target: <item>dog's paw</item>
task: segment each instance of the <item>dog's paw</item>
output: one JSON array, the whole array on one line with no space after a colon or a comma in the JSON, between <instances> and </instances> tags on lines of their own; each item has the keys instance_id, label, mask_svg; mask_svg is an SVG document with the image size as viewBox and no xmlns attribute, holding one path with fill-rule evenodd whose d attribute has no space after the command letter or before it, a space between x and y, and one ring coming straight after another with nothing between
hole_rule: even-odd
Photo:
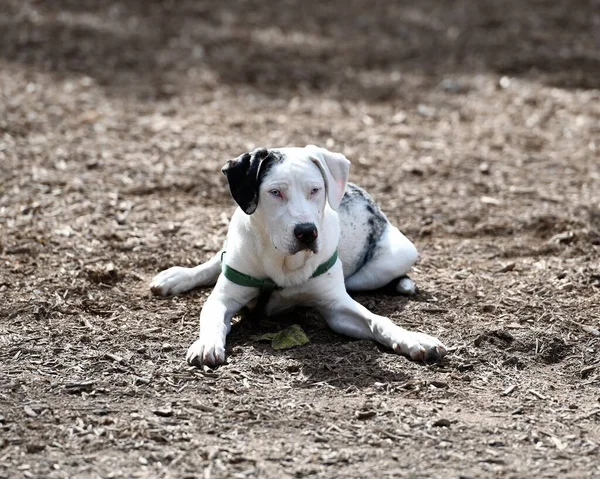
<instances>
[{"instance_id":1,"label":"dog's paw","mask_svg":"<svg viewBox=\"0 0 600 479\"><path fill-rule=\"evenodd\" d=\"M181 267L176 266L163 271L153 278L150 284L150 289L153 294L160 296L171 296L179 294L189 290L192 281L191 268Z\"/></svg>"},{"instance_id":2,"label":"dog's paw","mask_svg":"<svg viewBox=\"0 0 600 479\"><path fill-rule=\"evenodd\" d=\"M404 295L411 296L416 293L416 286L413 280L407 276L399 278L395 288L397 293Z\"/></svg>"},{"instance_id":3,"label":"dog's paw","mask_svg":"<svg viewBox=\"0 0 600 479\"><path fill-rule=\"evenodd\" d=\"M219 341L207 341L201 338L195 341L188 349L186 359L189 365L200 367L204 365L214 367L223 364L225 361L225 345Z\"/></svg>"},{"instance_id":4,"label":"dog's paw","mask_svg":"<svg viewBox=\"0 0 600 479\"><path fill-rule=\"evenodd\" d=\"M428 364L432 364L441 361L447 353L447 349L442 342L436 338L426 334L417 332L408 332L407 330L399 341L393 343L393 348L395 352L407 356L416 361Z\"/></svg>"}]
</instances>

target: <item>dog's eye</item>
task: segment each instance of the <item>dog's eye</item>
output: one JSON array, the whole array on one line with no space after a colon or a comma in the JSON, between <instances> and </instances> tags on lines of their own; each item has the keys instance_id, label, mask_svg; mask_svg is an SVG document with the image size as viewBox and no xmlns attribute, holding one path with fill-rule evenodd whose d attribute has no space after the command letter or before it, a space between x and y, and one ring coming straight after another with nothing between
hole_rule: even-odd
<instances>
[{"instance_id":1,"label":"dog's eye","mask_svg":"<svg viewBox=\"0 0 600 479\"><path fill-rule=\"evenodd\" d=\"M273 189L269 191L270 194L275 197L281 197L281 193L280 190L274 189Z\"/></svg>"},{"instance_id":2,"label":"dog's eye","mask_svg":"<svg viewBox=\"0 0 600 479\"><path fill-rule=\"evenodd\" d=\"M321 188L316 187L311 190L311 196L312 196L318 193L321 189Z\"/></svg>"}]
</instances>

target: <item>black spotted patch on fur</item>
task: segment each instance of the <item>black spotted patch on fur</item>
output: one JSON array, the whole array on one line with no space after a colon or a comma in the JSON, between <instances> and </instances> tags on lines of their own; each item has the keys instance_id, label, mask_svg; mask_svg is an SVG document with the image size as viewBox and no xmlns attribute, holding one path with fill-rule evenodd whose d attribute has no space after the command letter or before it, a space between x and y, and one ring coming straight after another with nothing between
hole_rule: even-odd
<instances>
[{"instance_id":1,"label":"black spotted patch on fur","mask_svg":"<svg viewBox=\"0 0 600 479\"><path fill-rule=\"evenodd\" d=\"M350 205L358 201L367 199L374 203L368 195L363 189L352 183L347 183L347 185L339 207L343 209L348 209Z\"/></svg>"},{"instance_id":2,"label":"black spotted patch on fur","mask_svg":"<svg viewBox=\"0 0 600 479\"><path fill-rule=\"evenodd\" d=\"M363 189L352 183L348 183L344 195L340 204L340 208L348 209L350 205L356 202L360 202L364 204L369 216L368 223L369 231L365 239L364 248L357 265L356 271L358 271L367 263L372 259L379 247L380 240L387 226L387 219L379 207L369 195Z\"/></svg>"}]
</instances>

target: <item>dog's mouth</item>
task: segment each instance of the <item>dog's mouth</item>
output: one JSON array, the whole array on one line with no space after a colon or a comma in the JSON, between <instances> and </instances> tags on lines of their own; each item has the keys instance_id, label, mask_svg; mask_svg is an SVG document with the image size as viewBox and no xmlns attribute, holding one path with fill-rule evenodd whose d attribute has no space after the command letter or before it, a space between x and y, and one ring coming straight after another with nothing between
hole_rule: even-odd
<instances>
[{"instance_id":1,"label":"dog's mouth","mask_svg":"<svg viewBox=\"0 0 600 479\"><path fill-rule=\"evenodd\" d=\"M295 238L293 239L284 237L277 237L270 239L273 246L277 251L286 256L293 256L301 252L308 252L316 254L320 251L320 242L318 238L313 241L308 243L299 241Z\"/></svg>"},{"instance_id":2,"label":"dog's mouth","mask_svg":"<svg viewBox=\"0 0 600 479\"><path fill-rule=\"evenodd\" d=\"M309 245L298 243L291 246L288 250L287 255L293 256L301 252L311 252L316 255L319 251L319 249L316 240L313 244Z\"/></svg>"},{"instance_id":3,"label":"dog's mouth","mask_svg":"<svg viewBox=\"0 0 600 479\"><path fill-rule=\"evenodd\" d=\"M309 246L306 246L302 245L300 251L308 251L314 253L312 254L317 254L319 250L317 245L316 242L315 243Z\"/></svg>"},{"instance_id":4,"label":"dog's mouth","mask_svg":"<svg viewBox=\"0 0 600 479\"><path fill-rule=\"evenodd\" d=\"M314 247L313 248L305 247L300 247L289 251L288 254L289 256L293 256L300 253L305 252L311 253L314 254L318 253L318 249Z\"/></svg>"}]
</instances>

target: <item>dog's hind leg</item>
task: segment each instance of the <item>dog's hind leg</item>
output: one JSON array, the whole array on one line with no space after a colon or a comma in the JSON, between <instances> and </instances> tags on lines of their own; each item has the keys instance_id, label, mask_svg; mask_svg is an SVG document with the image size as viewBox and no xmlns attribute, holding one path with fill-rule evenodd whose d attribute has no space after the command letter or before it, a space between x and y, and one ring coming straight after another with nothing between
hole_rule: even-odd
<instances>
[{"instance_id":1,"label":"dog's hind leg","mask_svg":"<svg viewBox=\"0 0 600 479\"><path fill-rule=\"evenodd\" d=\"M207 262L192 268L182 267L175 266L161 272L152 279L150 286L152 293L159 296L170 296L179 294L193 289L199 287L213 286L216 282L221 271L220 259L222 254L220 251Z\"/></svg>"},{"instance_id":2,"label":"dog's hind leg","mask_svg":"<svg viewBox=\"0 0 600 479\"><path fill-rule=\"evenodd\" d=\"M418 254L416 247L395 226L389 225L378 245L374 256L354 274L344 280L347 291L368 291L385 287L397 294L414 294L416 288L414 282L406 275L417 260Z\"/></svg>"}]
</instances>

